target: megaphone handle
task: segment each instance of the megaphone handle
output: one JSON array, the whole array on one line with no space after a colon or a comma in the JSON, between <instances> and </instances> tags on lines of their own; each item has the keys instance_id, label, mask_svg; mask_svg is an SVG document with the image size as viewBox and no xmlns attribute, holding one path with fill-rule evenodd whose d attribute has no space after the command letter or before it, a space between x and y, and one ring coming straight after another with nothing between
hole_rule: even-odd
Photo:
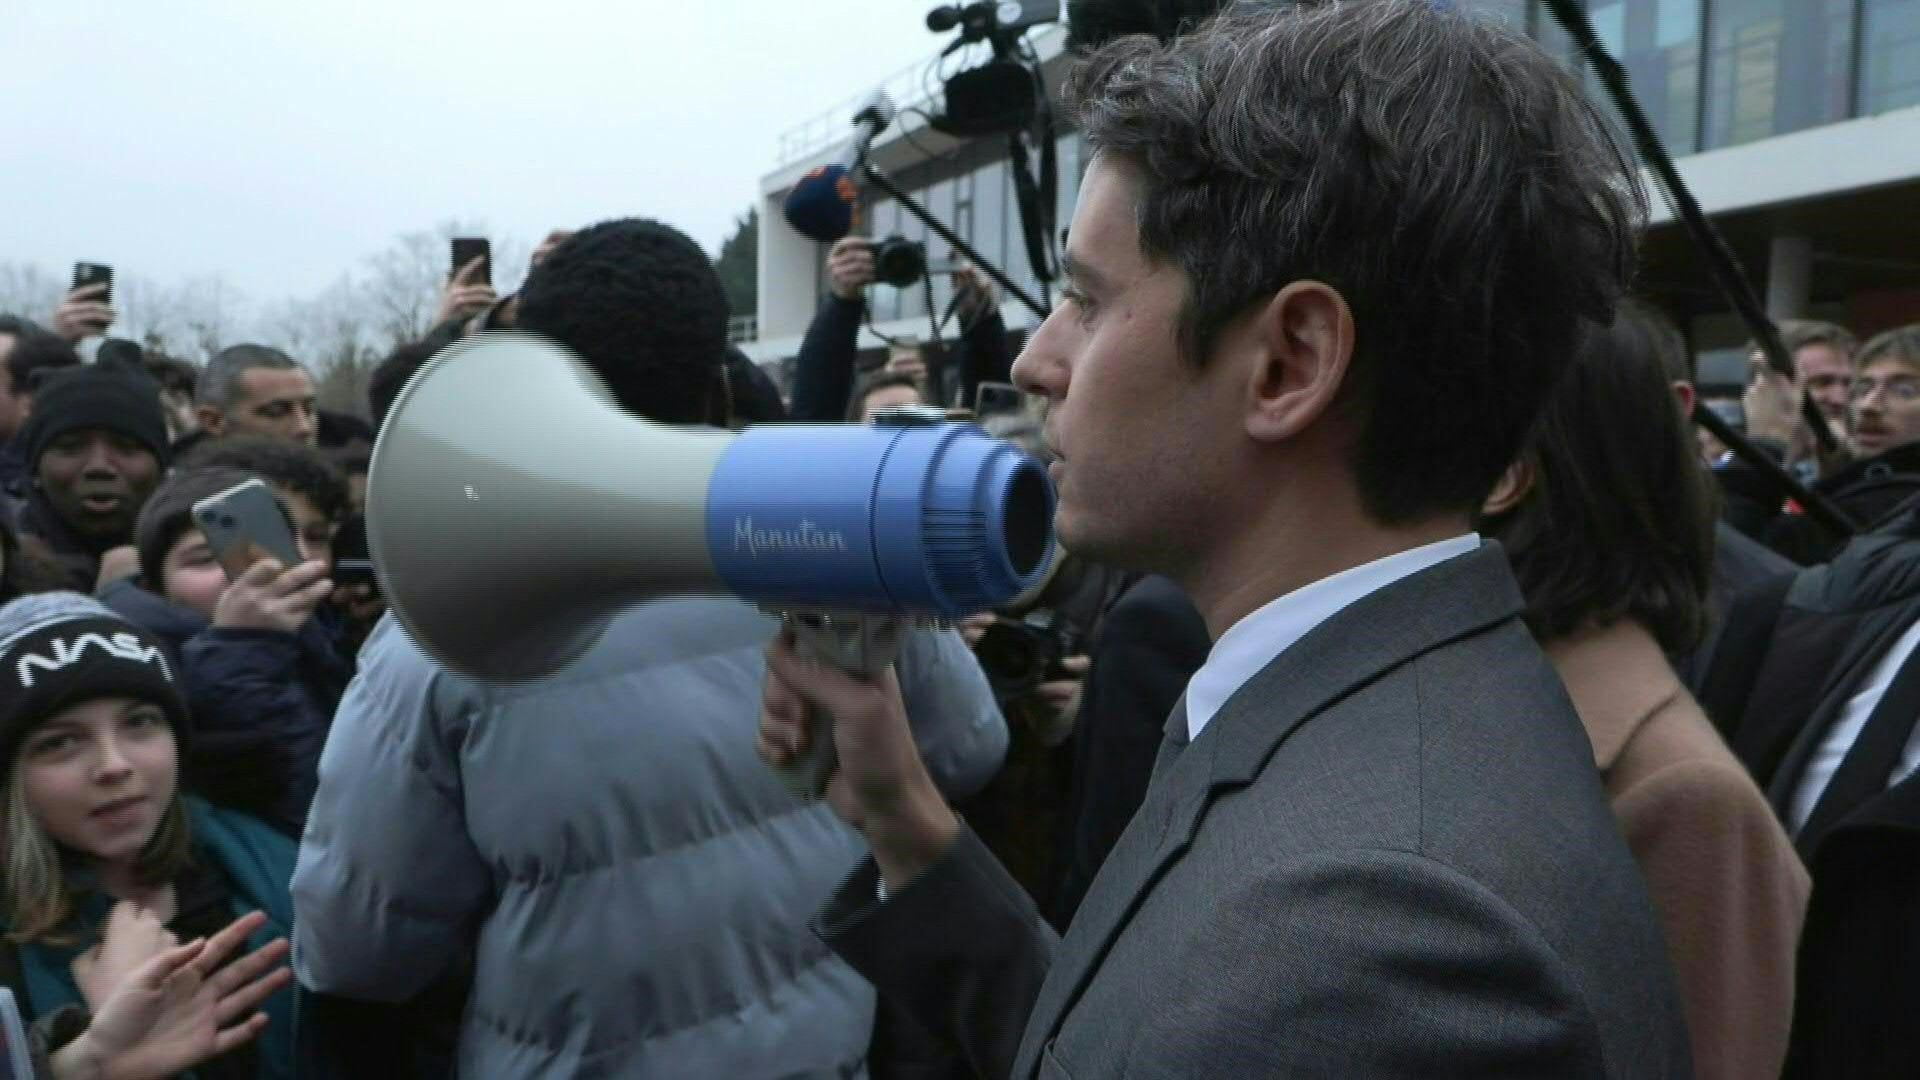
<instances>
[{"instance_id":1,"label":"megaphone handle","mask_svg":"<svg viewBox=\"0 0 1920 1080\"><path fill-rule=\"evenodd\" d=\"M837 751L834 743L832 715L824 709L809 705L807 711L808 743L806 749L786 763L774 766L776 774L788 791L797 797L810 800L823 797L830 779L838 764Z\"/></svg>"},{"instance_id":2,"label":"megaphone handle","mask_svg":"<svg viewBox=\"0 0 1920 1080\"><path fill-rule=\"evenodd\" d=\"M799 653L806 658L829 663L850 674L869 680L877 677L897 656L903 634L912 621L895 616L834 616L800 613L782 613L783 620L792 628ZM821 798L838 763L830 714L825 710L810 706L807 713L808 747L791 761L773 768L787 790L803 799Z\"/></svg>"}]
</instances>

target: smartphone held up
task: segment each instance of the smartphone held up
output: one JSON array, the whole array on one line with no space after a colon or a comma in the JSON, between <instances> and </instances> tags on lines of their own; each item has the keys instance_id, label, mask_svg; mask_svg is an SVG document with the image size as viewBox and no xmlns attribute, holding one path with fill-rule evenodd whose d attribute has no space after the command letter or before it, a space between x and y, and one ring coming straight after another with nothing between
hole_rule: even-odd
<instances>
[{"instance_id":1,"label":"smartphone held up","mask_svg":"<svg viewBox=\"0 0 1920 1080\"><path fill-rule=\"evenodd\" d=\"M451 259L450 278L456 276L470 263L477 259L481 260L479 268L466 283L470 285L493 285L491 274L491 259L490 240L484 237L453 237L451 241Z\"/></svg>"},{"instance_id":2,"label":"smartphone held up","mask_svg":"<svg viewBox=\"0 0 1920 1080\"><path fill-rule=\"evenodd\" d=\"M269 487L261 480L253 479L198 502L192 507L192 516L230 580L236 580L257 562L271 557L289 569L303 561L295 536L291 517Z\"/></svg>"}]
</instances>

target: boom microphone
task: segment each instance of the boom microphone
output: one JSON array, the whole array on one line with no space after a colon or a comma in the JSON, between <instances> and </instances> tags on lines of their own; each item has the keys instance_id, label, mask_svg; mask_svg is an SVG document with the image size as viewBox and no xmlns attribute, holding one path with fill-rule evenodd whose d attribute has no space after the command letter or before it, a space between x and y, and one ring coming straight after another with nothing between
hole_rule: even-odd
<instances>
[{"instance_id":1,"label":"boom microphone","mask_svg":"<svg viewBox=\"0 0 1920 1080\"><path fill-rule=\"evenodd\" d=\"M858 222L859 178L866 162L873 139L891 123L897 112L885 92L877 92L853 118L856 130L844 163L821 165L808 172L796 183L783 204L783 214L794 229L816 242L831 243L851 233Z\"/></svg>"}]
</instances>

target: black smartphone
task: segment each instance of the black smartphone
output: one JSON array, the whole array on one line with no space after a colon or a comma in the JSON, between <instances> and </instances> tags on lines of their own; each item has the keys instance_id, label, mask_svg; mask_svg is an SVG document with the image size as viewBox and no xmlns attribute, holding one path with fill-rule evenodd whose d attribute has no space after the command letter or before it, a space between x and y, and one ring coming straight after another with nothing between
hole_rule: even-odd
<instances>
[{"instance_id":1,"label":"black smartphone","mask_svg":"<svg viewBox=\"0 0 1920 1080\"><path fill-rule=\"evenodd\" d=\"M456 274L468 263L477 258L483 259L478 276L469 283L492 285L491 268L490 241L483 237L454 237L451 241L451 274Z\"/></svg>"},{"instance_id":2,"label":"black smartphone","mask_svg":"<svg viewBox=\"0 0 1920 1080\"><path fill-rule=\"evenodd\" d=\"M104 284L107 288L97 298L102 302L111 303L113 270L110 265L87 262L75 262L72 288L79 288L92 285Z\"/></svg>"},{"instance_id":3,"label":"black smartphone","mask_svg":"<svg viewBox=\"0 0 1920 1080\"><path fill-rule=\"evenodd\" d=\"M344 520L336 531L333 542L333 563L330 578L338 586L367 586L375 597L379 595L379 586L368 548L365 517L361 515L354 515Z\"/></svg>"}]
</instances>

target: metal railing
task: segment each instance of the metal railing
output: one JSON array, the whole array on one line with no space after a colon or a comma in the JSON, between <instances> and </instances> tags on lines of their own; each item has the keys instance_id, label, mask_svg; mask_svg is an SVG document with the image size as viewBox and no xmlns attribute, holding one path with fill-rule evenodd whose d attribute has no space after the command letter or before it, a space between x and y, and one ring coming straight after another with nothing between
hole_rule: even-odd
<instances>
[{"instance_id":1,"label":"metal railing","mask_svg":"<svg viewBox=\"0 0 1920 1080\"><path fill-rule=\"evenodd\" d=\"M927 88L935 84L927 69L937 55L936 50L864 90L780 134L776 167L784 167L794 162L811 158L852 135L851 122L855 113L869 101L875 89L884 90L898 108L925 107L931 98Z\"/></svg>"}]
</instances>

